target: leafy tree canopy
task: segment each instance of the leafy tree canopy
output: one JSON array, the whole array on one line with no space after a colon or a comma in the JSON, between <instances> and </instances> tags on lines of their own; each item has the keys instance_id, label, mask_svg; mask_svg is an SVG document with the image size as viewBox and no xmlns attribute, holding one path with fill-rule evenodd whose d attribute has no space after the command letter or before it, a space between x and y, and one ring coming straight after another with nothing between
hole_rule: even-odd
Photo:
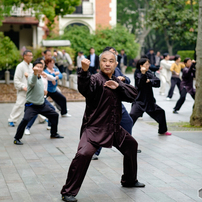
<instances>
[{"instance_id":1,"label":"leafy tree canopy","mask_svg":"<svg viewBox=\"0 0 202 202\"><path fill-rule=\"evenodd\" d=\"M164 32L169 41L180 41L182 45L187 43L187 41L195 43L196 41L197 34L198 18L198 0L187 1L183 0L151 0L150 3L151 8L149 12L148 24L154 28L155 29Z\"/></svg>"},{"instance_id":2,"label":"leafy tree canopy","mask_svg":"<svg viewBox=\"0 0 202 202\"><path fill-rule=\"evenodd\" d=\"M124 48L126 53L129 57L134 58L137 56L138 50L138 45L135 41L134 35L130 33L129 32L125 27L121 26L118 25L118 26L111 29L109 28L103 29L99 29L94 33L90 34L88 29L86 27L82 26L75 26L71 27L66 30L65 31L63 35L52 38L55 39L66 39L70 40L71 44L71 48L72 48L77 51L75 52L83 51L85 55L89 55L89 50L92 46L93 47L95 48L96 54L100 54L106 46L112 46L116 48L118 52L119 51Z\"/></svg>"}]
</instances>

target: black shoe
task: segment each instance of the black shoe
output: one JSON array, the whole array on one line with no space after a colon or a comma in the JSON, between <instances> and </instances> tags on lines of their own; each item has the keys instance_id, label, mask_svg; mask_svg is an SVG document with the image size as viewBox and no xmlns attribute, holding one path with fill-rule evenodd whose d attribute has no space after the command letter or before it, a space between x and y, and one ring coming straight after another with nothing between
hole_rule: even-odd
<instances>
[{"instance_id":1,"label":"black shoe","mask_svg":"<svg viewBox=\"0 0 202 202\"><path fill-rule=\"evenodd\" d=\"M134 187L141 188L145 187L145 184L141 183L138 181L134 182L136 183L122 183L122 186L125 187Z\"/></svg>"},{"instance_id":2,"label":"black shoe","mask_svg":"<svg viewBox=\"0 0 202 202\"><path fill-rule=\"evenodd\" d=\"M62 200L68 202L77 202L77 199L73 196L62 195Z\"/></svg>"},{"instance_id":3,"label":"black shoe","mask_svg":"<svg viewBox=\"0 0 202 202\"><path fill-rule=\"evenodd\" d=\"M178 113L175 109L173 112L174 114L178 114Z\"/></svg>"},{"instance_id":4,"label":"black shoe","mask_svg":"<svg viewBox=\"0 0 202 202\"><path fill-rule=\"evenodd\" d=\"M60 134L51 134L50 138L63 138L65 137L58 135Z\"/></svg>"},{"instance_id":5,"label":"black shoe","mask_svg":"<svg viewBox=\"0 0 202 202\"><path fill-rule=\"evenodd\" d=\"M20 140L14 139L14 144L19 145L23 145L23 144Z\"/></svg>"},{"instance_id":6,"label":"black shoe","mask_svg":"<svg viewBox=\"0 0 202 202\"><path fill-rule=\"evenodd\" d=\"M141 150L137 150L137 153L141 153Z\"/></svg>"}]
</instances>

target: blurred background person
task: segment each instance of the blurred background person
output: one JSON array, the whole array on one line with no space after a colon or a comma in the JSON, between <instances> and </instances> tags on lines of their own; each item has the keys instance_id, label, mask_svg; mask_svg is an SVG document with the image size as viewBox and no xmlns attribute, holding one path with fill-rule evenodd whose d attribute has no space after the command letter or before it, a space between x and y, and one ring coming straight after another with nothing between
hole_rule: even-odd
<instances>
[{"instance_id":1,"label":"blurred background person","mask_svg":"<svg viewBox=\"0 0 202 202\"><path fill-rule=\"evenodd\" d=\"M99 57L95 54L95 50L92 46L90 49L90 55L87 56L87 59L89 59L91 63L90 62L89 72L92 74L96 74L99 70Z\"/></svg>"},{"instance_id":2,"label":"blurred background person","mask_svg":"<svg viewBox=\"0 0 202 202\"><path fill-rule=\"evenodd\" d=\"M127 54L126 56L125 51L126 50L122 49L120 54L118 56L118 66L122 73L125 74L125 72L127 68Z\"/></svg>"}]
</instances>

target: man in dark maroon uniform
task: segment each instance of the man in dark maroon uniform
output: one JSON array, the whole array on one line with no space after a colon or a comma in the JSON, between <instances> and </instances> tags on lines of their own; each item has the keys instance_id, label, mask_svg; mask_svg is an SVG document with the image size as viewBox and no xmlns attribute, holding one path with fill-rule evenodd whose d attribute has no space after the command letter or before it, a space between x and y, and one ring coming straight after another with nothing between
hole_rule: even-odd
<instances>
[{"instance_id":1,"label":"man in dark maroon uniform","mask_svg":"<svg viewBox=\"0 0 202 202\"><path fill-rule=\"evenodd\" d=\"M117 65L116 56L115 54L109 51L105 51L100 56L100 67L101 71L99 73L92 75L88 72L90 62L87 58L82 61L82 69L78 74L78 87L79 91L86 99L86 107L83 119L83 123L81 129L81 137L77 152L70 166L66 182L61 191L63 201L78 201L75 197L79 191L80 188L83 181L93 155L100 146L110 148L114 145L124 156L124 164L123 173L121 181L122 186L127 187L144 187L145 185L137 181L137 149L138 145L135 139L126 131L120 126L122 106L121 105L121 101L133 102L137 95L137 90L132 86L124 83L114 76L112 76Z\"/></svg>"}]
</instances>

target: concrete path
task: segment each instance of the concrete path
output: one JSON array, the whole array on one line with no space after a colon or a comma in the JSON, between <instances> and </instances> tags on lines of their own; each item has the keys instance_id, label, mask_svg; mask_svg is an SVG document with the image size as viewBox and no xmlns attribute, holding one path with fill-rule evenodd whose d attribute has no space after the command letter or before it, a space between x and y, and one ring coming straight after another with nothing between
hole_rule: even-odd
<instances>
[{"instance_id":1,"label":"concrete path","mask_svg":"<svg viewBox=\"0 0 202 202\"><path fill-rule=\"evenodd\" d=\"M166 202L181 202L202 201L198 196L198 191L202 186L202 145L198 144L196 138L202 136L201 132L195 136L195 142L192 141L193 138L183 138L187 132L173 132L173 135L169 137L157 135L157 128L146 123L153 120L145 113L142 120L138 120L133 129L133 135L139 143L139 147L142 151L138 156L138 180L146 184L146 188L122 188L120 184L120 180L122 173L122 165L123 157L115 148L102 150L99 160L92 161L81 189L77 196L78 202ZM30 136L23 136L22 141L24 146L18 146L13 144L13 138L16 131L16 127L12 128L7 126L7 120L12 108L13 104L0 104L0 201L11 202L11 201L22 202L46 202L53 201L57 202L61 201L60 191L65 181L68 169L72 159L75 154L79 140L79 133L83 114L85 107L85 102L67 103L70 110L71 118L59 118L59 133L65 136L65 139L55 140L49 139L49 131L46 130L46 124L38 124L38 120L32 127ZM159 96L158 89L154 89L155 94L158 104L166 110L167 121L189 121L193 103L192 99L189 95L178 116L171 113L179 95L176 93L171 101L166 101L166 97ZM130 104L126 103L126 107L130 112ZM193 132L188 135L196 134L197 133ZM132 79L133 75L129 75Z\"/></svg>"}]
</instances>

